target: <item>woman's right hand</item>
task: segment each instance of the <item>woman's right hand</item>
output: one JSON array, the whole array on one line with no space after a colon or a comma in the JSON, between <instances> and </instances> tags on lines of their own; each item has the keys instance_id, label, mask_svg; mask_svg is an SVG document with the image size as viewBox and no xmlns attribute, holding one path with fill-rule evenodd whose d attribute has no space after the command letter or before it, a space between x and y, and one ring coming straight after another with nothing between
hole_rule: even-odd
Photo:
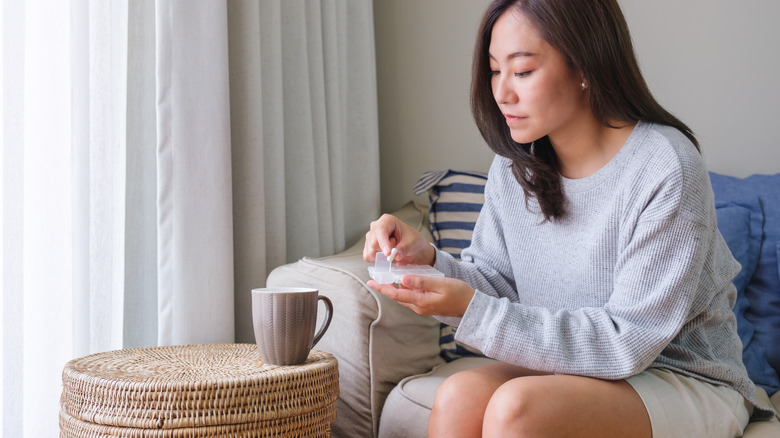
<instances>
[{"instance_id":1,"label":"woman's right hand","mask_svg":"<svg viewBox=\"0 0 780 438\"><path fill-rule=\"evenodd\" d=\"M434 265L436 251L423 236L420 232L391 215L385 214L375 221L371 222L370 229L367 233L363 254L364 260L374 263L376 252L382 252L386 255L390 254L393 248L398 249L393 261L401 265L415 264L420 265Z\"/></svg>"}]
</instances>

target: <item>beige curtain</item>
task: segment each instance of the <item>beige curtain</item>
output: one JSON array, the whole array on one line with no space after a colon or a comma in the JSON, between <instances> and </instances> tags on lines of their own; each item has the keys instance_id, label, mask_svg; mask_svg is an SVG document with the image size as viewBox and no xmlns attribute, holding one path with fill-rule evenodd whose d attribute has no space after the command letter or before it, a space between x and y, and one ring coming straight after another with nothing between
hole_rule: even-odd
<instances>
[{"instance_id":1,"label":"beige curtain","mask_svg":"<svg viewBox=\"0 0 780 438\"><path fill-rule=\"evenodd\" d=\"M335 253L359 238L379 209L375 66L371 1L57 0L2 1L2 58L1 213L0 243L2 394L0 406L3 436L56 436L61 367L67 360L90 353L121 348L167 344L251 341L250 288L262 286L271 268L304 256Z\"/></svg>"}]
</instances>

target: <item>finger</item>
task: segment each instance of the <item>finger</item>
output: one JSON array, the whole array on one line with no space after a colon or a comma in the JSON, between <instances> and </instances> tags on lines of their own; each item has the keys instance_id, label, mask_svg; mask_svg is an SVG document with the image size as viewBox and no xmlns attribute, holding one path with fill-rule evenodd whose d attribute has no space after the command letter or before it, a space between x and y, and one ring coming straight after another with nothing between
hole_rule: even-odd
<instances>
[{"instance_id":1,"label":"finger","mask_svg":"<svg viewBox=\"0 0 780 438\"><path fill-rule=\"evenodd\" d=\"M395 301L402 301L406 302L401 294L398 293L399 289L396 288L394 284L380 284L373 280L369 280L367 283L368 286L378 291L389 298Z\"/></svg>"},{"instance_id":2,"label":"finger","mask_svg":"<svg viewBox=\"0 0 780 438\"><path fill-rule=\"evenodd\" d=\"M363 259L368 262L371 263L375 263L376 259L376 254L380 253L379 252L374 246L367 243L364 245L363 254Z\"/></svg>"},{"instance_id":3,"label":"finger","mask_svg":"<svg viewBox=\"0 0 780 438\"><path fill-rule=\"evenodd\" d=\"M463 316L471 301L475 293L474 289L464 282L456 279L440 277L429 277L413 275L406 275L401 280L402 287L417 292L419 297L425 298L425 302L418 301L415 304L425 309L430 309L432 314L447 316Z\"/></svg>"},{"instance_id":4,"label":"finger","mask_svg":"<svg viewBox=\"0 0 780 438\"><path fill-rule=\"evenodd\" d=\"M376 258L376 254L380 253L385 254L378 246L378 244L370 245L368 243L364 245L363 256L364 260L371 262L375 262ZM389 245L393 246L397 243L394 237L390 239L391 244ZM392 260L387 259L391 262Z\"/></svg>"},{"instance_id":5,"label":"finger","mask_svg":"<svg viewBox=\"0 0 780 438\"><path fill-rule=\"evenodd\" d=\"M396 288L394 284L379 284L372 280L371 280L366 284L370 287L378 291L389 298L413 310L418 313L422 313L424 298L420 292L402 288Z\"/></svg>"},{"instance_id":6,"label":"finger","mask_svg":"<svg viewBox=\"0 0 780 438\"><path fill-rule=\"evenodd\" d=\"M435 292L444 288L449 280L443 277L429 277L417 275L406 275L402 277L401 283L404 288L422 291L430 291Z\"/></svg>"},{"instance_id":7,"label":"finger","mask_svg":"<svg viewBox=\"0 0 780 438\"><path fill-rule=\"evenodd\" d=\"M399 231L399 225L395 217L385 214L377 220L372 228L379 248L385 255L389 255L392 249L397 243Z\"/></svg>"},{"instance_id":8,"label":"finger","mask_svg":"<svg viewBox=\"0 0 780 438\"><path fill-rule=\"evenodd\" d=\"M364 246L363 251L363 256L364 260L371 263L375 262L375 255L378 251L377 252L378 245L374 236L373 232L369 231L366 234Z\"/></svg>"},{"instance_id":9,"label":"finger","mask_svg":"<svg viewBox=\"0 0 780 438\"><path fill-rule=\"evenodd\" d=\"M395 246L396 242L394 235L388 235L388 233L393 233L393 231L388 231L387 221L393 216L385 215L384 216L370 223L369 231L366 233L363 251L363 259L369 262L375 262L375 255L379 252L383 252L382 246L385 241L384 245L389 245L391 248Z\"/></svg>"}]
</instances>

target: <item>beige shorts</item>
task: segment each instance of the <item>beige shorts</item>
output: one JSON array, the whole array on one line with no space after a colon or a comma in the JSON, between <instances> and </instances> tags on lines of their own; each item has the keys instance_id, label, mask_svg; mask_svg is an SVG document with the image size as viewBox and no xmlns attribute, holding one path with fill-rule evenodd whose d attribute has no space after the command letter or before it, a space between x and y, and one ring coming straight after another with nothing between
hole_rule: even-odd
<instances>
[{"instance_id":1,"label":"beige shorts","mask_svg":"<svg viewBox=\"0 0 780 438\"><path fill-rule=\"evenodd\" d=\"M707 438L726 437L730 438L742 436L753 410L753 405L735 390L727 387L715 385L665 369L649 368L643 372L626 380L637 392L643 401L650 418L654 438L679 437L698 437Z\"/></svg>"}]
</instances>

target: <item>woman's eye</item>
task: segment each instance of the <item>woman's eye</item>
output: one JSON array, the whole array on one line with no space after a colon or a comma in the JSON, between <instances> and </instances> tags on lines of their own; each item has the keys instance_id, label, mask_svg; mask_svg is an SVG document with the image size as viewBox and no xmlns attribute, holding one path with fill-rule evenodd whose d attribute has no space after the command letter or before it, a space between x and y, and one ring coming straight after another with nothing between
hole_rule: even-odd
<instances>
[{"instance_id":1,"label":"woman's eye","mask_svg":"<svg viewBox=\"0 0 780 438\"><path fill-rule=\"evenodd\" d=\"M500 73L500 71L496 70L491 70L490 72L491 76L498 76Z\"/></svg>"},{"instance_id":2,"label":"woman's eye","mask_svg":"<svg viewBox=\"0 0 780 438\"><path fill-rule=\"evenodd\" d=\"M514 73L515 77L523 78L529 76L531 73L531 71L524 71L526 72Z\"/></svg>"}]
</instances>

